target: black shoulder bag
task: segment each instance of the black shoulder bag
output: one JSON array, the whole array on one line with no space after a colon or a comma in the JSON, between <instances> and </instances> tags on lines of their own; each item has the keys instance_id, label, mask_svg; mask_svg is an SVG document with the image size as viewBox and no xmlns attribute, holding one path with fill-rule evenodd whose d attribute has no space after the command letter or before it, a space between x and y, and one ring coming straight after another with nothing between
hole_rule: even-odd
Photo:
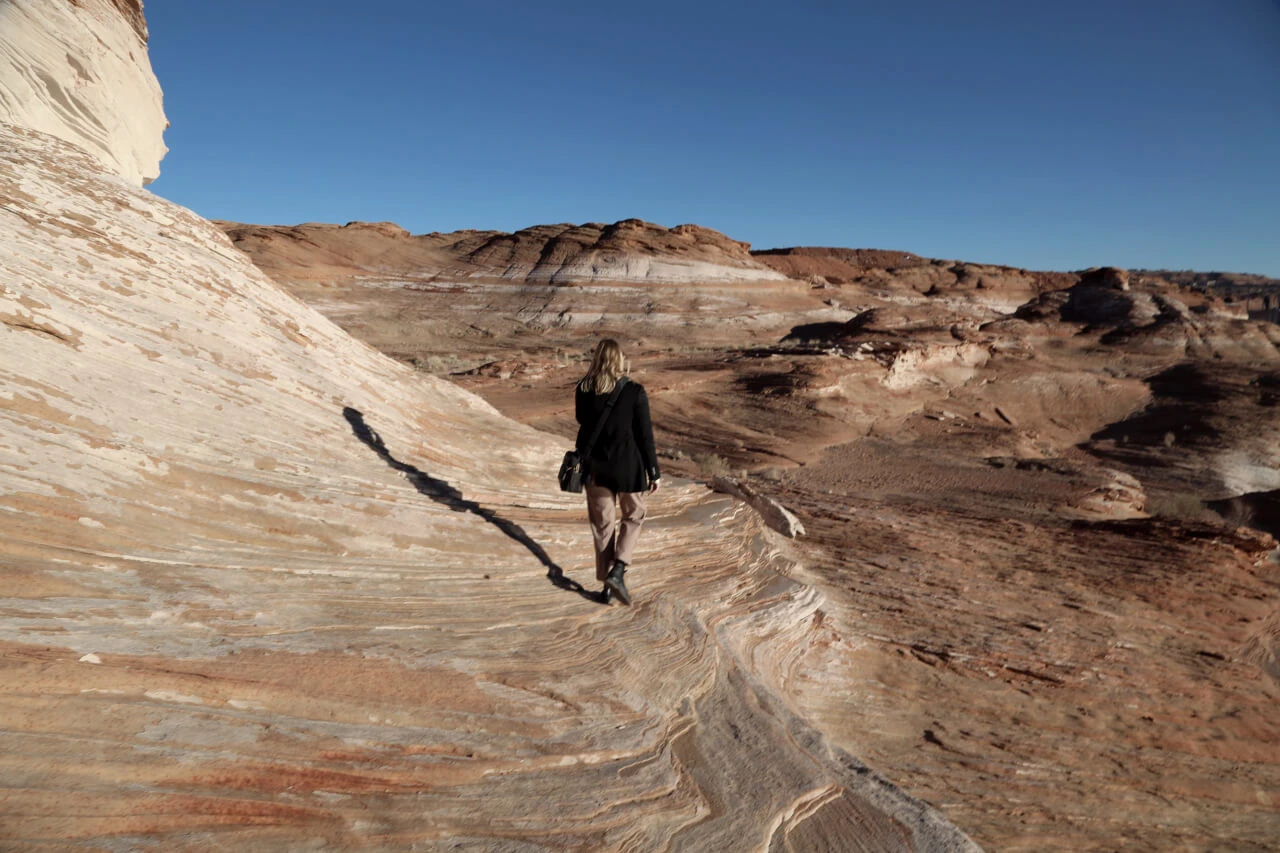
<instances>
[{"instance_id":1,"label":"black shoulder bag","mask_svg":"<svg viewBox=\"0 0 1280 853\"><path fill-rule=\"evenodd\" d=\"M617 381L604 409L585 448L579 453L576 449L566 452L558 476L561 490L566 492L581 493L584 487L584 467L611 411L615 404L626 381L624 376Z\"/></svg>"}]
</instances>

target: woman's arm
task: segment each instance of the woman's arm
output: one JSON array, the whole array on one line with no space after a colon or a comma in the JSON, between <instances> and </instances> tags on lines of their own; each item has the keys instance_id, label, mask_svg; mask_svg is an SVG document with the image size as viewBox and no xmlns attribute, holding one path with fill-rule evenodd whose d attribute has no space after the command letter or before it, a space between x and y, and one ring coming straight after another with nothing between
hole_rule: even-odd
<instances>
[{"instance_id":1,"label":"woman's arm","mask_svg":"<svg viewBox=\"0 0 1280 853\"><path fill-rule=\"evenodd\" d=\"M583 443L588 439L588 421L592 419L591 395L584 391L579 387L575 387L575 416L579 426L575 439L575 449L581 453L583 449Z\"/></svg>"},{"instance_id":2,"label":"woman's arm","mask_svg":"<svg viewBox=\"0 0 1280 853\"><path fill-rule=\"evenodd\" d=\"M656 484L661 476L656 453L647 395L644 388L640 385L635 404L632 428L639 449L646 474L651 483L651 490L656 488Z\"/></svg>"}]
</instances>

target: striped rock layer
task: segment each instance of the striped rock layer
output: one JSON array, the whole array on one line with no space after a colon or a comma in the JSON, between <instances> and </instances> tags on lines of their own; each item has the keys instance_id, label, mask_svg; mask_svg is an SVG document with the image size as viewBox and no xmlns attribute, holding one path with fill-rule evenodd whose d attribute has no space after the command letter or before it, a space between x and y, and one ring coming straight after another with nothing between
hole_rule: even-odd
<instances>
[{"instance_id":1,"label":"striped rock layer","mask_svg":"<svg viewBox=\"0 0 1280 853\"><path fill-rule=\"evenodd\" d=\"M121 179L144 175L73 132L52 135L11 109L0 126L0 574L7 596L0 618L0 660L7 687L0 699L0 846L9 849L293 849L304 846L376 849L971 849L965 836L835 746L789 699L798 661L815 640L821 594L790 578L786 548L747 506L679 482L654 499L632 583L635 607L603 607L596 599L589 539L579 498L552 488L563 442L503 417L481 399L381 356L275 286L210 223ZM123 14L111 28L137 39L136 24ZM63 4L21 4L21 10L61 14ZM78 14L104 15L105 5L85 2Z\"/></svg>"}]
</instances>

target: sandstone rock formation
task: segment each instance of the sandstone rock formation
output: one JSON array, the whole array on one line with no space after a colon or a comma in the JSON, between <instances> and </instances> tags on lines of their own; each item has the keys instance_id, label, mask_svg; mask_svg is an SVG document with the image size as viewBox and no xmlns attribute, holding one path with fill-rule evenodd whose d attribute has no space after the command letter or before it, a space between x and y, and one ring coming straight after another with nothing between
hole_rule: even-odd
<instances>
[{"instance_id":1,"label":"sandstone rock formation","mask_svg":"<svg viewBox=\"0 0 1280 853\"><path fill-rule=\"evenodd\" d=\"M680 225L669 229L632 218L609 225L595 223L537 227L494 237L467 257L481 269L497 270L502 278L560 283L574 281L640 281L658 283L706 281L778 280L785 276L753 261L745 244L734 241L717 232L694 225Z\"/></svg>"},{"instance_id":2,"label":"sandstone rock formation","mask_svg":"<svg viewBox=\"0 0 1280 853\"><path fill-rule=\"evenodd\" d=\"M289 226L264 226L221 223L237 246L262 262L263 268L287 280L296 273L315 278L325 272L372 275L428 279L445 276L553 283L610 282L683 283L701 281L752 281L785 279L785 275L753 260L746 245L712 230L693 225L681 225L670 229L632 218L609 225L598 223L535 226L512 233L475 231L413 235L392 223L349 223L342 227L317 223Z\"/></svg>"},{"instance_id":3,"label":"sandstone rock formation","mask_svg":"<svg viewBox=\"0 0 1280 853\"><path fill-rule=\"evenodd\" d=\"M1204 501L1220 501L1280 489L1280 425L1275 416L1275 388L1280 387L1280 360L1273 358L1268 361L1227 365L1191 362L1179 363L1148 378L1152 399L1142 411L1095 433L1089 445L1096 454L1160 473L1160 478L1201 496Z\"/></svg>"},{"instance_id":4,"label":"sandstone rock formation","mask_svg":"<svg viewBox=\"0 0 1280 853\"><path fill-rule=\"evenodd\" d=\"M426 372L444 374L529 424L572 436L571 390L594 340L619 335L651 397L664 466L793 515L807 533L786 546L799 559L783 571L825 598L810 617L814 640L795 656L785 690L831 738L932 804L991 849L1268 849L1280 828L1280 721L1274 716L1280 599L1271 504L1280 409L1274 405L1280 329L1236 311L1212 294L1115 270L1047 273L851 250L790 250L775 257L831 265L781 270L799 278L747 285L709 279L674 288L599 281L568 287L422 273L400 277L324 263L312 275L301 247L282 270L270 245L260 251L240 242L295 293L359 337Z\"/></svg>"},{"instance_id":5,"label":"sandstone rock formation","mask_svg":"<svg viewBox=\"0 0 1280 853\"><path fill-rule=\"evenodd\" d=\"M908 252L865 249L850 249L830 247L791 247L789 248L755 250L751 253L757 260L794 278L820 278L834 284L849 283L864 274L874 270L901 270L929 265L929 260Z\"/></svg>"},{"instance_id":6,"label":"sandstone rock formation","mask_svg":"<svg viewBox=\"0 0 1280 853\"><path fill-rule=\"evenodd\" d=\"M749 508L695 484L674 482L654 502L633 582L636 606L605 608L579 584L594 573L580 500L552 490L563 440L507 419L478 397L385 357L278 288L208 221L118 179L120 165L9 115L0 129L0 479L0 576L9 597L0 619L0 661L7 686L0 700L0 846L10 849L402 849L970 850L973 843L935 812L859 762L800 711L795 662L823 638L821 591L794 579L795 557ZM105 4L20 3L33 17L77 14L76 27L98 26ZM134 150L108 136L103 152ZM107 30L133 31L123 14Z\"/></svg>"},{"instance_id":7,"label":"sandstone rock formation","mask_svg":"<svg viewBox=\"0 0 1280 853\"><path fill-rule=\"evenodd\" d=\"M748 483L741 482L728 477L714 477L710 484L715 491L732 495L753 507L769 527L787 537L793 539L804 534L804 527L797 517L771 496L758 491Z\"/></svg>"},{"instance_id":8,"label":"sandstone rock formation","mask_svg":"<svg viewBox=\"0 0 1280 853\"><path fill-rule=\"evenodd\" d=\"M50 2L46 0L0 0L0 121L48 133L72 143L99 159L109 170L134 183L143 184L155 179L165 152L162 136L166 124L160 87L146 58L147 31L139 0L77 0L73 2Z\"/></svg>"},{"instance_id":9,"label":"sandstone rock formation","mask_svg":"<svg viewBox=\"0 0 1280 853\"><path fill-rule=\"evenodd\" d=\"M751 253L758 261L794 277L840 286L852 285L865 290L893 296L924 294L932 296L952 296L1007 311L1042 292L1069 286L1079 280L1077 274L1032 271L1002 266L924 258L910 253L878 250L807 247L761 250Z\"/></svg>"},{"instance_id":10,"label":"sandstone rock formation","mask_svg":"<svg viewBox=\"0 0 1280 853\"><path fill-rule=\"evenodd\" d=\"M626 223L412 236L391 223L225 228L289 293L254 268L209 222L119 180L117 169L11 116L0 125L0 575L10 596L0 617L1 736L0 846L9 848L716 849L973 849L965 834L994 849L1271 849L1280 830L1280 575L1275 558L1280 333L1197 287L1121 272L1045 273L863 250L792 250L756 254L714 232ZM552 490L552 471L574 428L570 393L591 342L618 334L651 396L665 470L729 487L800 539L782 539L747 505L673 476L655 499L629 610L593 601L591 553L578 502ZM85 0L56 9L24 2L24 15L107 14ZM793 278L746 282L751 258ZM143 33L125 0L109 27ZM670 287L666 269L708 277Z\"/></svg>"}]
</instances>

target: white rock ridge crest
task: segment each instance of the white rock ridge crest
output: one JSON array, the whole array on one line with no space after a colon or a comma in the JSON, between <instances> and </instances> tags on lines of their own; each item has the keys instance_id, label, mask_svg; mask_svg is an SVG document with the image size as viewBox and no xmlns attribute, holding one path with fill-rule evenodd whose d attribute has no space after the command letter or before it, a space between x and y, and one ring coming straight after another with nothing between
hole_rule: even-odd
<instances>
[{"instance_id":1,"label":"white rock ridge crest","mask_svg":"<svg viewBox=\"0 0 1280 853\"><path fill-rule=\"evenodd\" d=\"M0 0L0 122L45 132L73 144L96 157L111 172L139 186L152 182L159 174L159 163L167 151L162 136L168 124L163 110L161 89L149 63L141 3L134 0L79 0Z\"/></svg>"}]
</instances>

